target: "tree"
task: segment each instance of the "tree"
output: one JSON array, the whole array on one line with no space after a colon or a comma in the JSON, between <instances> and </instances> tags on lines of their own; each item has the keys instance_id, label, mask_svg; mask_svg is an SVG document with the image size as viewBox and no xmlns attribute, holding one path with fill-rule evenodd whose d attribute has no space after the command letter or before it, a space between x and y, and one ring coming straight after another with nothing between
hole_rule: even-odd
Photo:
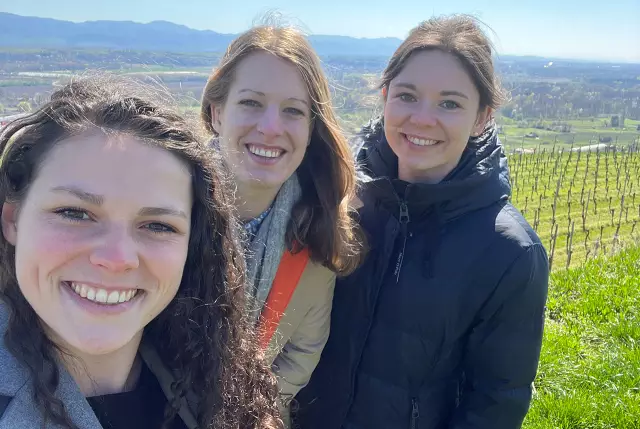
<instances>
[{"instance_id":1,"label":"tree","mask_svg":"<svg viewBox=\"0 0 640 429\"><path fill-rule=\"evenodd\" d=\"M619 127L619 117L617 116L612 116L611 119L611 127L614 128Z\"/></svg>"},{"instance_id":2,"label":"tree","mask_svg":"<svg viewBox=\"0 0 640 429\"><path fill-rule=\"evenodd\" d=\"M18 103L17 108L22 112L27 113L32 111L32 109L31 104L27 101L22 101Z\"/></svg>"}]
</instances>

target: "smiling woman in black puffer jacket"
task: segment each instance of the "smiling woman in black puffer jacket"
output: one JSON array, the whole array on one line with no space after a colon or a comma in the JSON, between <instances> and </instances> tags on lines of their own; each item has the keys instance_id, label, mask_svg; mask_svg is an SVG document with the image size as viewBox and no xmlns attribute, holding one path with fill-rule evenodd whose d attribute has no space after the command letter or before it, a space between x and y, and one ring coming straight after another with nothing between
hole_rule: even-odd
<instances>
[{"instance_id":1,"label":"smiling woman in black puffer jacket","mask_svg":"<svg viewBox=\"0 0 640 429\"><path fill-rule=\"evenodd\" d=\"M357 157L367 177L362 183L360 216L372 249L364 266L336 286L330 338L310 383L298 396L297 425L303 429L468 429L519 429L528 409L540 353L549 270L547 254L535 232L509 201L510 187L506 159L490 116L501 100L501 93L494 76L490 44L474 20L463 16L428 20L416 28L393 56L383 76L384 116L363 129Z\"/></svg>"}]
</instances>

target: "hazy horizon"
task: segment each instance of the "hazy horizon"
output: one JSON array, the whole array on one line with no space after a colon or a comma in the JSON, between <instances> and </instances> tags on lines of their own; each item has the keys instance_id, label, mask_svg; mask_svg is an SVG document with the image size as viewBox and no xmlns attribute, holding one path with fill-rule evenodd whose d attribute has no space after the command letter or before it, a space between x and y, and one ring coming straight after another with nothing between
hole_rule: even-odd
<instances>
[{"instance_id":1,"label":"hazy horizon","mask_svg":"<svg viewBox=\"0 0 640 429\"><path fill-rule=\"evenodd\" d=\"M585 7L585 1L569 0L558 1L542 0L529 4L516 4L503 0L496 0L489 9L479 11L473 0L454 0L445 5L426 6L417 0L405 0L403 7L389 7L389 3L378 0L353 0L349 3L337 0L326 0L322 7L289 0L278 0L268 7L262 6L260 0L245 0L241 9L235 9L233 4L220 4L213 8L205 0L191 0L188 8L174 1L140 0L133 2L118 0L84 7L80 0L69 0L42 4L41 0L24 0L12 4L0 5L0 12L78 22L105 20L147 23L154 21L165 21L199 30L210 30L220 33L238 33L247 29L268 10L278 10L289 21L300 26L310 34L346 36L360 38L405 37L409 30L421 20L437 15L453 13L468 13L476 16L489 26L488 34L495 43L498 54L613 62L640 63L640 49L636 46L640 36L640 28L634 20L640 15L640 3L636 0L621 0L618 4L605 7Z\"/></svg>"}]
</instances>

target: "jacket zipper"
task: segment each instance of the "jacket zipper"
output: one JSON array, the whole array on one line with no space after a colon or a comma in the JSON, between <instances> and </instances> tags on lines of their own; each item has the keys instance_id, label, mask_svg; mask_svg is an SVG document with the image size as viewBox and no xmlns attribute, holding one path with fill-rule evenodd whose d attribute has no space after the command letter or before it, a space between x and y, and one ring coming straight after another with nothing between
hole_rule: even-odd
<instances>
[{"instance_id":1,"label":"jacket zipper","mask_svg":"<svg viewBox=\"0 0 640 429\"><path fill-rule=\"evenodd\" d=\"M398 283L401 270L403 262L407 239L407 235L408 224L410 219L409 214L407 203L405 201L401 201L400 205L400 209L399 220L401 226L401 230L403 238L403 242L401 250L397 257L396 266L394 273L396 279L396 283Z\"/></svg>"},{"instance_id":2,"label":"jacket zipper","mask_svg":"<svg viewBox=\"0 0 640 429\"><path fill-rule=\"evenodd\" d=\"M394 274L396 277L396 282L398 282L404 256L404 252L406 244L408 233L409 213L406 201L402 200L400 204L400 215L399 219L401 226L401 230L403 237L403 246L397 261L396 267ZM345 408L345 412L341 421L344 422L352 405L356 371L354 371L351 382L351 391L348 402L348 406ZM362 358L363 349L361 349L357 361L359 366L360 359ZM370 319L367 331L368 333L371 329L372 319ZM375 301L377 302L380 287L376 291ZM412 423L412 429L415 427L415 423Z\"/></svg>"},{"instance_id":3,"label":"jacket zipper","mask_svg":"<svg viewBox=\"0 0 640 429\"><path fill-rule=\"evenodd\" d=\"M411 400L412 406L411 419L411 423L410 428L412 429L416 429L419 416L420 416L419 411L418 399L414 397Z\"/></svg>"}]
</instances>

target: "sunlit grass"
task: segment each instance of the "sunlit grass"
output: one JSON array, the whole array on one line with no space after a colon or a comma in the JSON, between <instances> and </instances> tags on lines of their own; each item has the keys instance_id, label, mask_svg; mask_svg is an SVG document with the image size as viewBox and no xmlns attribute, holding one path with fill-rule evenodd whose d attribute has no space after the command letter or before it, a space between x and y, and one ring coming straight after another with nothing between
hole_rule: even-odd
<instances>
[{"instance_id":1,"label":"sunlit grass","mask_svg":"<svg viewBox=\"0 0 640 429\"><path fill-rule=\"evenodd\" d=\"M553 273L550 286L546 327L539 371L535 385L537 390L523 429L640 429L640 247L625 250L610 258L589 261L583 267Z\"/></svg>"}]
</instances>

